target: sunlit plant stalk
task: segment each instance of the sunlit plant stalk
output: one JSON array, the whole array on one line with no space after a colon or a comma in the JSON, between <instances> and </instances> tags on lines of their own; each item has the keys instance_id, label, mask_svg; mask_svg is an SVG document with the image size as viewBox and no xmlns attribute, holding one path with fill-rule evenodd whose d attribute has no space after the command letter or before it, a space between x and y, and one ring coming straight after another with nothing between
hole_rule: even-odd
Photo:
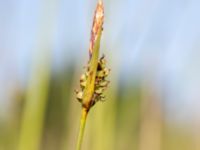
<instances>
[{"instance_id":1,"label":"sunlit plant stalk","mask_svg":"<svg viewBox=\"0 0 200 150\"><path fill-rule=\"evenodd\" d=\"M99 0L95 11L91 33L90 45L89 50L89 59L88 64L86 68L86 72L85 73L81 75L80 82L81 91L76 90L77 98L82 105L82 111L80 125L79 133L76 148L76 150L80 150L81 148L86 121L88 113L91 108L97 101L101 101L105 98L103 94L103 93L105 89L109 83L106 79L110 71L110 70L106 68L106 62L104 54L99 60L99 52L101 35L102 35L104 16L104 9L103 5L102 0Z\"/></svg>"}]
</instances>

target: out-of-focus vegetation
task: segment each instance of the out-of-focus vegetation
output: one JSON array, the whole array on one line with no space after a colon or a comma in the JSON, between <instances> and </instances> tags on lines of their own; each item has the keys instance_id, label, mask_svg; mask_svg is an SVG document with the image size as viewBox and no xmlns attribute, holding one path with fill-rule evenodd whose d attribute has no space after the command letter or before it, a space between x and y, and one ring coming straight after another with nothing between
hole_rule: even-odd
<instances>
[{"instance_id":1,"label":"out-of-focus vegetation","mask_svg":"<svg viewBox=\"0 0 200 150\"><path fill-rule=\"evenodd\" d=\"M194 144L195 140L195 136L188 132L183 128L179 128L179 126L171 125L166 122L163 112L163 105L160 100L153 86L142 83L142 87L140 83L129 83L130 86L120 84L118 78L113 76L110 80L112 80L109 90L106 95L106 101L102 103L98 103L91 111L88 118L88 122L86 126L86 132L83 147L83 149L92 150L108 150L112 149L119 150L126 149L147 150L178 150L176 149L189 150ZM42 122L36 119L32 122L34 118L35 114L30 115L26 123L29 127L30 133L25 134L30 134L37 129L35 125L37 121L42 125L42 129L39 130L41 136L40 141L40 150L64 150L75 149L75 145L78 131L78 125L81 108L78 102L76 101L74 91L77 85L74 66L71 66L70 68L54 75L50 75L48 95L46 101L46 109L42 109L44 114L44 118ZM19 136L24 129L20 128L22 121L25 104L29 99L24 98L27 91L21 91L16 93L15 98L13 98L13 108L15 112L12 115L8 120L1 121L1 129L0 146L2 150L13 150L17 149L20 140ZM34 109L35 112L39 111L41 103L36 101L37 108ZM33 139L30 136L30 139L23 139L22 144L29 146L26 142Z\"/></svg>"},{"instance_id":2,"label":"out-of-focus vegetation","mask_svg":"<svg viewBox=\"0 0 200 150\"><path fill-rule=\"evenodd\" d=\"M200 149L199 89L200 82L199 59L200 54L199 47L200 24L199 19L199 1L195 0L187 1L173 1L155 0L151 1L117 0L107 0L105 4L105 23L101 46L101 53L106 53L109 68L112 68L109 79L111 82L108 89L105 102L99 102L91 109L86 126L83 145L83 150L196 150ZM90 31L93 11L97 2L57 0L45 1L0 1L0 133L0 150L71 150L75 149L78 131L81 108L77 101L74 90L79 87L79 75L84 72L82 66L87 63Z\"/></svg>"}]
</instances>

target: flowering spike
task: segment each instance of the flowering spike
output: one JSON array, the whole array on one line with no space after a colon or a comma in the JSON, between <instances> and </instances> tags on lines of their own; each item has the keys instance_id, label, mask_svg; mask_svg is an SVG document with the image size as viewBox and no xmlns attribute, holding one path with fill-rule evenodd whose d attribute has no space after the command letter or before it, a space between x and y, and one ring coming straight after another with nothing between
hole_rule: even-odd
<instances>
[{"instance_id":1,"label":"flowering spike","mask_svg":"<svg viewBox=\"0 0 200 150\"><path fill-rule=\"evenodd\" d=\"M75 90L78 101L82 104L82 111L80 124L80 128L77 142L77 146L76 150L80 150L82 142L83 136L87 115L91 107L95 105L96 102L100 101L104 101L105 97L103 93L104 91L107 87L109 83L106 79L110 71L110 69L106 68L106 62L104 54L99 60L99 58L100 41L103 28L104 13L104 9L103 5L102 0L99 0L95 11L93 23L91 32L91 36L89 50L89 59L88 64L86 68L86 72L81 76L80 81L80 86L81 90L80 91L76 91Z\"/></svg>"},{"instance_id":2,"label":"flowering spike","mask_svg":"<svg viewBox=\"0 0 200 150\"><path fill-rule=\"evenodd\" d=\"M88 64L86 68L86 72L81 76L80 81L80 85L81 91L77 91L76 94L77 94L77 98L82 105L82 107L89 111L92 106L98 101L101 101L104 97L102 95L109 83L106 79L110 71L106 66L106 62L104 54L99 60L99 53L101 36L103 27L104 13L104 9L103 4L101 0L99 0L95 11L92 29L91 31L91 35L89 51L90 58L89 59Z\"/></svg>"}]
</instances>

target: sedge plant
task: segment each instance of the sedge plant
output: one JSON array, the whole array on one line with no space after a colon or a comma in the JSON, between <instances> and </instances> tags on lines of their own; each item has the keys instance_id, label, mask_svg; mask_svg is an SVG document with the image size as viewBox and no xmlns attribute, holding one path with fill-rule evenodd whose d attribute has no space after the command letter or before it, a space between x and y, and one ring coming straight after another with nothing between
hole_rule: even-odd
<instances>
[{"instance_id":1,"label":"sedge plant","mask_svg":"<svg viewBox=\"0 0 200 150\"><path fill-rule=\"evenodd\" d=\"M104 13L104 9L103 4L101 0L99 0L97 4L94 16L92 28L91 33L90 43L89 50L89 59L88 63L86 67L85 73L82 74L80 78L80 91L76 90L76 96L79 102L81 103L82 109L80 124L80 127L77 141L76 150L80 150L81 148L86 121L88 113L92 106L94 106L98 101L102 101L106 98L103 94L104 91L110 82L106 80L106 78L111 70L106 67L106 64L105 55L99 58L99 56L100 42L103 29Z\"/></svg>"}]
</instances>

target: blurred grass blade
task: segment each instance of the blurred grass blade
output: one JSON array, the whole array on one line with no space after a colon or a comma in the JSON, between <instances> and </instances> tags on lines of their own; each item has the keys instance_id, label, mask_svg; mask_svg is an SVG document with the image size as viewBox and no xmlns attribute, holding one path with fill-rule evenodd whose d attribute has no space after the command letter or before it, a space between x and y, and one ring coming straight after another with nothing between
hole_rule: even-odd
<instances>
[{"instance_id":1,"label":"blurred grass blade","mask_svg":"<svg viewBox=\"0 0 200 150\"><path fill-rule=\"evenodd\" d=\"M18 150L36 150L40 149L42 138L44 121L45 117L48 95L50 75L51 63L51 51L50 47L52 42L52 35L54 27L54 23L56 18L57 12L57 1L53 0L49 1L43 1L43 5L41 11L41 15L40 19L41 23L38 30L37 41L38 46L36 46L33 55L33 60L31 70L30 80L28 82L28 86L26 98L22 113L21 128L20 127L19 139Z\"/></svg>"},{"instance_id":2,"label":"blurred grass blade","mask_svg":"<svg viewBox=\"0 0 200 150\"><path fill-rule=\"evenodd\" d=\"M43 122L45 111L47 101L47 97L49 81L49 66L43 65L41 65L42 68L37 69L33 71L30 81L27 93L27 97L25 103L22 119L22 123L21 128L19 140L19 146L18 150L35 150L39 149L39 147L41 140L42 132Z\"/></svg>"}]
</instances>

